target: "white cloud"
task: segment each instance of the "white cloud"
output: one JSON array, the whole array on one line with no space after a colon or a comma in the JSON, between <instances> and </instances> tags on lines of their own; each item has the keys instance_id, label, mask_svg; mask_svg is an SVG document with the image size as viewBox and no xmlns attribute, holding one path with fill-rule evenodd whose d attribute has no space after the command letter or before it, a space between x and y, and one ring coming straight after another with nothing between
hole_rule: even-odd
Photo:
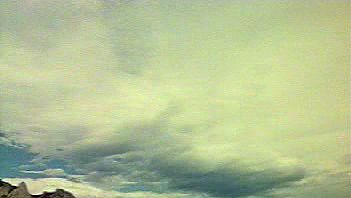
<instances>
[{"instance_id":1,"label":"white cloud","mask_svg":"<svg viewBox=\"0 0 351 198\"><path fill-rule=\"evenodd\" d=\"M78 198L133 198L140 197L161 198L173 198L190 197L190 195L182 194L160 194L149 192L134 192L130 193L126 192L126 193L114 191L103 190L95 187L87 183L77 183L61 178L44 178L40 179L20 178L7 178L3 180L14 185L16 185L21 182L25 182L27 184L29 192L32 194L40 194L44 191L50 192L54 191L59 188L64 189L70 192Z\"/></svg>"},{"instance_id":2,"label":"white cloud","mask_svg":"<svg viewBox=\"0 0 351 198\"><path fill-rule=\"evenodd\" d=\"M64 177L68 176L63 169L46 169L42 171L35 171L27 170L23 170L20 172L26 173L37 174L41 174L46 176L55 177Z\"/></svg>"},{"instance_id":3,"label":"white cloud","mask_svg":"<svg viewBox=\"0 0 351 198\"><path fill-rule=\"evenodd\" d=\"M22 149L20 148L25 148L25 145L17 144L13 141L12 141L5 137L0 137L0 145L4 145L7 146Z\"/></svg>"}]
</instances>

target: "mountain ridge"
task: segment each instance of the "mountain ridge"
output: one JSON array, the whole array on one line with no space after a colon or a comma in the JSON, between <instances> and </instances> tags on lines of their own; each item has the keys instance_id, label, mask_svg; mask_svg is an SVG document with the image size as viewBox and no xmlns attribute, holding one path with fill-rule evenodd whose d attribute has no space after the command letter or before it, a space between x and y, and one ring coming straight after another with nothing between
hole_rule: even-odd
<instances>
[{"instance_id":1,"label":"mountain ridge","mask_svg":"<svg viewBox=\"0 0 351 198\"><path fill-rule=\"evenodd\" d=\"M23 182L22 182L17 186L11 185L11 184L0 179L0 198L76 198L73 194L63 189L56 189L56 191L52 192L45 192L45 191L41 194L37 195L33 195L28 192L27 185Z\"/></svg>"}]
</instances>

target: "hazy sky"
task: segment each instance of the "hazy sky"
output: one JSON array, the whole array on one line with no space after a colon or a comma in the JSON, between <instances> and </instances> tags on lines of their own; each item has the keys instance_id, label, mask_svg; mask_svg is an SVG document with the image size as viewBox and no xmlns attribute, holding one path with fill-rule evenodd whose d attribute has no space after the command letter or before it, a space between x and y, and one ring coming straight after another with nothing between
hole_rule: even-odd
<instances>
[{"instance_id":1,"label":"hazy sky","mask_svg":"<svg viewBox=\"0 0 351 198\"><path fill-rule=\"evenodd\" d=\"M184 1L118 0L1 0L0 8L0 177L14 183L26 180L32 193L64 187L80 198L144 197L149 198L224 198L228 197L269 198L295 197L300 198L346 198L351 196L350 179L350 86L350 2L345 0L326 1L322 0L299 1L255 0L214 1L204 0Z\"/></svg>"}]
</instances>

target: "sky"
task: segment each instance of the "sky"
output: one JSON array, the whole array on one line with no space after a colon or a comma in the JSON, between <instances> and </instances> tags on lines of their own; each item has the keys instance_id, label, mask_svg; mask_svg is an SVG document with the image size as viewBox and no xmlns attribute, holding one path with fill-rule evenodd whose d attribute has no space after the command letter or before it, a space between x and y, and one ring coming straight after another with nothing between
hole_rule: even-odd
<instances>
[{"instance_id":1,"label":"sky","mask_svg":"<svg viewBox=\"0 0 351 198\"><path fill-rule=\"evenodd\" d=\"M346 198L351 196L350 179L350 71L350 2L345 0L328 1L228 0L163 1L141 0L4 0L0 2L0 178L15 184L25 180L32 194L63 187L81 198L281 198L285 197L312 198Z\"/></svg>"}]
</instances>

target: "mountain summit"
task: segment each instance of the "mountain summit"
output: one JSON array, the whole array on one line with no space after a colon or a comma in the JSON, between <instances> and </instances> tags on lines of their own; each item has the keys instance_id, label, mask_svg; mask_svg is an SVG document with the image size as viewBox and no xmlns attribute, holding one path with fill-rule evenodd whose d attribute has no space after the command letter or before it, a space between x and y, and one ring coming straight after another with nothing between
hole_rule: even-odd
<instances>
[{"instance_id":1,"label":"mountain summit","mask_svg":"<svg viewBox=\"0 0 351 198\"><path fill-rule=\"evenodd\" d=\"M19 186L14 186L8 183L3 181L0 178L0 198L77 198L70 193L62 189L58 189L54 192L44 192L43 194L37 195L31 195L28 191L26 184L23 182L18 185Z\"/></svg>"}]
</instances>

